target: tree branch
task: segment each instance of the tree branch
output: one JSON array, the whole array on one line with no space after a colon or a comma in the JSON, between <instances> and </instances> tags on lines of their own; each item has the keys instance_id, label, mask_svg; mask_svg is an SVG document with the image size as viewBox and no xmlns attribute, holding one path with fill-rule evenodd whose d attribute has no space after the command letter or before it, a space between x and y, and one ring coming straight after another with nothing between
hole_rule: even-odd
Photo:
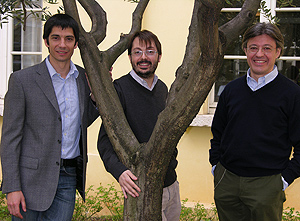
<instances>
[{"instance_id":1,"label":"tree branch","mask_svg":"<svg viewBox=\"0 0 300 221\"><path fill-rule=\"evenodd\" d=\"M86 11L91 19L92 23L92 27L90 33L93 37L95 40L97 45L98 45L103 41L106 36L107 19L106 14L106 13L100 5L94 0L78 0L79 2Z\"/></svg>"},{"instance_id":2,"label":"tree branch","mask_svg":"<svg viewBox=\"0 0 300 221\"><path fill-rule=\"evenodd\" d=\"M227 46L231 44L239 35L245 31L245 29L251 25L255 19L256 14L258 9L260 5L261 0L245 0L241 10L237 16L219 28L220 32L222 32L225 37L226 41L227 39L226 46Z\"/></svg>"},{"instance_id":3,"label":"tree branch","mask_svg":"<svg viewBox=\"0 0 300 221\"><path fill-rule=\"evenodd\" d=\"M199 74L199 71L193 72L191 71L199 59L202 52L206 53L213 52L212 47L219 45L218 40L219 35L212 36L211 34L207 36L206 34L211 33L212 30L209 29L204 31L202 25L202 20L207 23L216 22L219 18L220 11L224 4L224 0L220 0L216 1L212 0L195 0L191 23L189 30L188 42L186 48L184 59L182 65L177 69L176 74L176 79L172 85L169 95L167 103L171 103L175 99L177 98L177 94L185 83L188 78L190 74ZM212 37L213 41L209 41L208 37ZM211 27L217 28L216 24ZM215 16L213 17L206 17L204 16ZM209 15L206 14L210 11ZM209 33L203 33L207 31Z\"/></svg>"},{"instance_id":4,"label":"tree branch","mask_svg":"<svg viewBox=\"0 0 300 221\"><path fill-rule=\"evenodd\" d=\"M94 0L78 0L79 2L86 11L88 14L92 22L92 27L90 33L89 31L90 37L92 37L95 41L97 46L98 45L104 40L104 39L106 35L106 30L107 22L106 13L100 5ZM70 15L76 20L78 24L80 29L80 33L82 33L86 32L82 26L80 20L77 7L76 2L75 0L63 0L63 3L66 13Z\"/></svg>"},{"instance_id":5,"label":"tree branch","mask_svg":"<svg viewBox=\"0 0 300 221\"><path fill-rule=\"evenodd\" d=\"M225 1L223 0L213 1L215 0L195 0L191 24L189 28L189 32L188 41L184 58L182 65L177 69L176 74L176 79L173 83L170 91L167 103L171 103L177 96L178 91L180 91L182 87L186 82L192 72L191 71L199 58L202 52L211 51L210 46L206 47L205 45L208 45L205 39L201 37L202 33L199 28L200 25L199 20L200 15L199 10L204 7L208 10L212 9L216 10L220 10L224 5ZM214 37L218 37L220 42L220 48L221 44L224 52L229 44L230 45L245 29L251 25L255 18L255 16L260 4L260 0L246 0L243 5L241 12L233 19L219 28L219 35ZM199 74L199 70L195 72ZM206 21L209 22L209 19Z\"/></svg>"},{"instance_id":6,"label":"tree branch","mask_svg":"<svg viewBox=\"0 0 300 221\"><path fill-rule=\"evenodd\" d=\"M152 167L163 167L162 171L169 165L164 163L170 160L160 156L167 156L171 157L175 147L186 129L199 111L201 105L206 98L216 78L222 63L224 52L223 47L219 39L218 22L221 8L210 8L196 0L193 15L189 36L189 41L196 41L187 46L195 45L198 49L193 49L192 53L187 51L183 64L189 64L189 66L180 70L188 71L180 74L179 81L182 80L178 85L182 85L179 90L173 88L174 98L168 100L167 106L163 112L159 115L158 120L146 148L148 154L155 153L155 156L151 155L152 161L157 163ZM175 81L178 81L178 75ZM190 58L193 60L185 60ZM196 44L201 45L197 47Z\"/></svg>"},{"instance_id":7,"label":"tree branch","mask_svg":"<svg viewBox=\"0 0 300 221\"><path fill-rule=\"evenodd\" d=\"M109 49L106 51L104 56L108 59L111 64L113 64L118 57L127 49L129 42L132 37L137 31L141 30L141 26L142 22L143 14L149 2L149 0L140 0L137 6L132 15L132 25L129 34L124 34L120 36L120 40L114 45Z\"/></svg>"}]
</instances>

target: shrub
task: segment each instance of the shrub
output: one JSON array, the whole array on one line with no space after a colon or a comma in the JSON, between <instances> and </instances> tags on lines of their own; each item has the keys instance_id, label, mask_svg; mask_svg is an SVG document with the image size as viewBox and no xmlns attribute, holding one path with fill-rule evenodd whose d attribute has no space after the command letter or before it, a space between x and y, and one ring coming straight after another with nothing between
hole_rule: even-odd
<instances>
[{"instance_id":1,"label":"shrub","mask_svg":"<svg viewBox=\"0 0 300 221\"><path fill-rule=\"evenodd\" d=\"M296 221L300 220L300 213L299 211L295 211L295 210L296 209L287 207L283 212L282 220L285 221Z\"/></svg>"},{"instance_id":2,"label":"shrub","mask_svg":"<svg viewBox=\"0 0 300 221\"><path fill-rule=\"evenodd\" d=\"M92 185L86 191L86 198L84 203L79 193L77 192L76 202L72 220L74 221L89 220L93 218L97 221L97 216L100 211L106 208L110 211L111 215L106 217L106 219L101 220L115 220L113 221L121 220L123 216L123 212L122 195L121 191L116 190L113 184L108 184L108 187L105 187L100 184L95 193Z\"/></svg>"},{"instance_id":3,"label":"shrub","mask_svg":"<svg viewBox=\"0 0 300 221\"><path fill-rule=\"evenodd\" d=\"M5 194L2 194L2 191L0 191L0 220L5 221L5 220L9 220L10 218L11 217L7 207ZM1 184L1 180L0 182Z\"/></svg>"},{"instance_id":4,"label":"shrub","mask_svg":"<svg viewBox=\"0 0 300 221\"><path fill-rule=\"evenodd\" d=\"M213 205L213 207L209 209L205 208L203 204L201 204L197 203L193 208L191 207L186 207L186 202L187 204L188 199L184 199L186 200L182 200L182 206L180 218L180 221L213 221L218 220L216 208Z\"/></svg>"}]
</instances>

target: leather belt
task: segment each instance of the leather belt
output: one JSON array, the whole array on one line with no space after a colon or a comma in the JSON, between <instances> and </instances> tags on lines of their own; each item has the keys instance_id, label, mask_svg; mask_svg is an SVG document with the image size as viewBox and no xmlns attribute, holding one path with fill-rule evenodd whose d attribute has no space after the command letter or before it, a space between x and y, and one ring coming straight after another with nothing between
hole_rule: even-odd
<instances>
[{"instance_id":1,"label":"leather belt","mask_svg":"<svg viewBox=\"0 0 300 221\"><path fill-rule=\"evenodd\" d=\"M76 167L77 165L77 158L73 158L75 159L61 159L61 163L60 164L61 166Z\"/></svg>"}]
</instances>

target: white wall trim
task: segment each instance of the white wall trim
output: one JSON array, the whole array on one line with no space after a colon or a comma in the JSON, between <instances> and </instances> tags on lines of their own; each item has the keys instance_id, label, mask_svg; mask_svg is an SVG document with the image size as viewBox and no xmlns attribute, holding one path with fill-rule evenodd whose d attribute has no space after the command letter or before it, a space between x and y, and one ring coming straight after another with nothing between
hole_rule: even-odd
<instances>
[{"instance_id":1,"label":"white wall trim","mask_svg":"<svg viewBox=\"0 0 300 221\"><path fill-rule=\"evenodd\" d=\"M190 125L190 126L205 127L211 127L214 114L213 116L213 114L201 115L200 114L196 116Z\"/></svg>"}]
</instances>

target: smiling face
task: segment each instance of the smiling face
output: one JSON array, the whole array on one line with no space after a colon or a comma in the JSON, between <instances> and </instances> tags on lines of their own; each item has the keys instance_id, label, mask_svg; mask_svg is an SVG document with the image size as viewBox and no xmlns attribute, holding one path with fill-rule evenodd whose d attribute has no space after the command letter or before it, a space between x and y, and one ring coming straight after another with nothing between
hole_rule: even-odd
<instances>
[{"instance_id":1,"label":"smiling face","mask_svg":"<svg viewBox=\"0 0 300 221\"><path fill-rule=\"evenodd\" d=\"M140 41L139 37L136 37L133 42L132 45L132 52L129 56L132 66L133 69L136 73L138 75L142 78L152 78L160 60L161 56L156 53L152 56L148 56L145 54L146 50L152 50L157 51L157 49L154 42L152 40L150 45L145 44L145 42L141 41ZM133 52L139 50L145 52L140 56L135 56Z\"/></svg>"},{"instance_id":2,"label":"smiling face","mask_svg":"<svg viewBox=\"0 0 300 221\"><path fill-rule=\"evenodd\" d=\"M47 48L48 46L50 57L49 55L49 60L52 65L55 64L62 62L70 62L72 56L74 51L77 47L77 41L75 44L75 37L73 31L73 29L69 27L62 29L61 27L55 26L54 26L48 38L48 42L47 44L47 39L43 39Z\"/></svg>"},{"instance_id":3,"label":"smiling face","mask_svg":"<svg viewBox=\"0 0 300 221\"><path fill-rule=\"evenodd\" d=\"M276 41L271 37L268 35L264 34L249 39L247 43L247 48L244 49L245 52L247 57L247 61L250 67L250 73L251 77L255 79L257 82L258 78L262 77L266 75L272 71L274 67L276 59L280 56L281 49L280 48L276 48ZM272 48L272 51L270 53L266 53L262 51L262 48ZM259 50L255 53L250 51L249 48L251 47L257 47Z\"/></svg>"}]
</instances>

